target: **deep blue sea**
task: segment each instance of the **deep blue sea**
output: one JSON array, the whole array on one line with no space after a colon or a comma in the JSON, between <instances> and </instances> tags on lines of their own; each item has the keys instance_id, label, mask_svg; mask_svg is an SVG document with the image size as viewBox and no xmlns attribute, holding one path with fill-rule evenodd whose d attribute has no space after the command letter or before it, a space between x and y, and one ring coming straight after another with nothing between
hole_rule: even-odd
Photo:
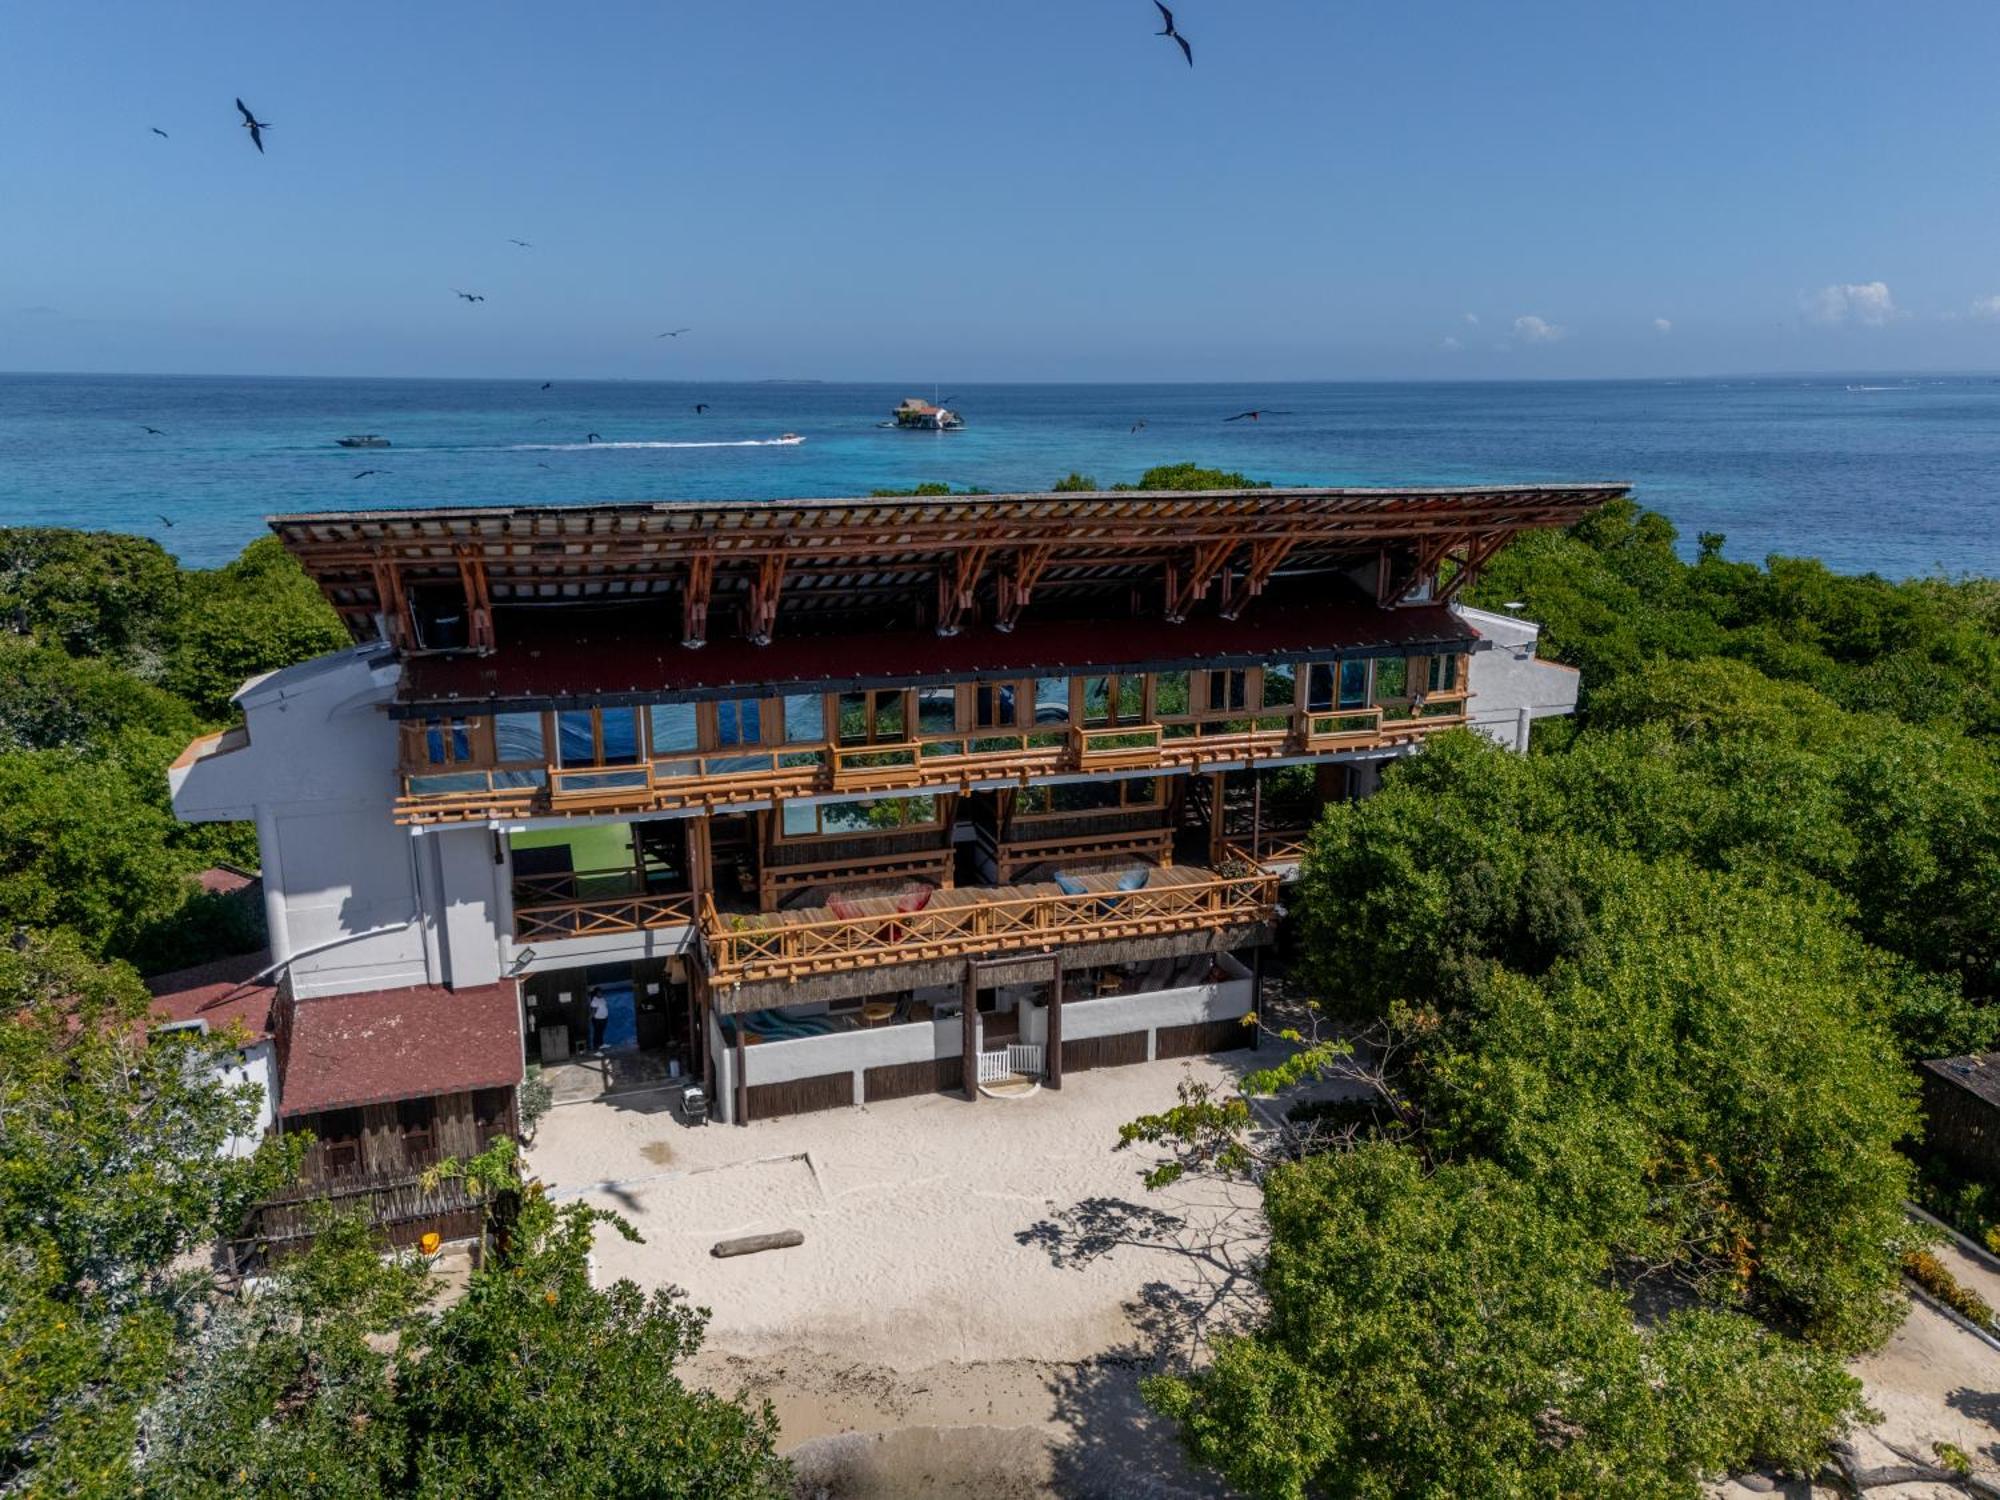
<instances>
[{"instance_id":1,"label":"deep blue sea","mask_svg":"<svg viewBox=\"0 0 2000 1500\"><path fill-rule=\"evenodd\" d=\"M2000 576L2000 378L1852 377L1660 382L1077 385L961 385L940 392L873 384L539 382L0 375L0 522L114 529L156 536L189 565L219 564L260 533L267 514L306 509L489 503L837 496L931 481L996 490L1041 489L1074 470L1106 483L1135 480L1150 465L1188 460L1282 483L1361 484L1624 480L1675 522L1690 553L1698 531L1725 532L1729 556L1759 559L1772 552L1818 556L1837 569L1901 577L1940 571ZM955 396L968 428L947 435L878 428L898 399L910 394ZM334 439L368 431L390 438L388 451L343 451ZM1274 411L1258 423L1222 420L1250 406ZM793 447L768 442L786 431L807 439Z\"/></svg>"}]
</instances>

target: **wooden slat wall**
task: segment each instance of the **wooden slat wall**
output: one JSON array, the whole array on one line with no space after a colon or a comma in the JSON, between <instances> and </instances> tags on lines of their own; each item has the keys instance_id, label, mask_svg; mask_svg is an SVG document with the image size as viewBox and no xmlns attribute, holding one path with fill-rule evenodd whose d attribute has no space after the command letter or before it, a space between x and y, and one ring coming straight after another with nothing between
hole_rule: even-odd
<instances>
[{"instance_id":1,"label":"wooden slat wall","mask_svg":"<svg viewBox=\"0 0 2000 1500\"><path fill-rule=\"evenodd\" d=\"M963 1066L961 1057L948 1058L866 1068L864 1075L864 1100L871 1103L937 1092L955 1091L963 1087Z\"/></svg>"},{"instance_id":2,"label":"wooden slat wall","mask_svg":"<svg viewBox=\"0 0 2000 1500\"><path fill-rule=\"evenodd\" d=\"M751 1121L781 1116L849 1107L854 1103L852 1073L844 1071L783 1082L749 1086L747 1090L747 1118Z\"/></svg>"},{"instance_id":3,"label":"wooden slat wall","mask_svg":"<svg viewBox=\"0 0 2000 1500\"><path fill-rule=\"evenodd\" d=\"M1183 1058L1250 1047L1255 1043L1255 1030L1236 1019L1162 1027L1156 1031L1154 1056L1158 1059Z\"/></svg>"},{"instance_id":4,"label":"wooden slat wall","mask_svg":"<svg viewBox=\"0 0 2000 1500\"><path fill-rule=\"evenodd\" d=\"M1064 1041L1062 1048L1062 1067L1065 1073L1112 1066L1120 1066L1144 1062L1147 1058L1147 1037L1145 1032L1130 1032L1114 1035Z\"/></svg>"}]
</instances>

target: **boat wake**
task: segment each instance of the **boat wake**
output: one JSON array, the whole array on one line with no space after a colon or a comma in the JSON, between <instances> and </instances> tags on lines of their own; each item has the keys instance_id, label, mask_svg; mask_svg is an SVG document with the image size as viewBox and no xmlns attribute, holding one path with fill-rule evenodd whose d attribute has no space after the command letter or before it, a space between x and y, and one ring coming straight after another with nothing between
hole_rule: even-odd
<instances>
[{"instance_id":1,"label":"boat wake","mask_svg":"<svg viewBox=\"0 0 2000 1500\"><path fill-rule=\"evenodd\" d=\"M793 446L803 442L804 438L788 437L741 440L676 441L600 441L593 443L530 443L507 445L503 451L533 451L564 452L573 451L734 448L770 446Z\"/></svg>"}]
</instances>

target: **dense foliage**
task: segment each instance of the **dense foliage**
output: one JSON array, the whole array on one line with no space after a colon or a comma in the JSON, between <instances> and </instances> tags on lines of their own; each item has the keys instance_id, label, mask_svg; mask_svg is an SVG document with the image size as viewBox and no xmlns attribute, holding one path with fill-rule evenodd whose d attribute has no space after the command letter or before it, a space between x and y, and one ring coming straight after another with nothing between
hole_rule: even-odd
<instances>
[{"instance_id":1,"label":"dense foliage","mask_svg":"<svg viewBox=\"0 0 2000 1500\"><path fill-rule=\"evenodd\" d=\"M1990 1046L2000 968L2000 587L1984 581L1845 579L1811 562L1728 563L1716 536L1683 562L1665 519L1619 503L1566 532L1527 536L1496 561L1474 598L1544 622L1541 654L1583 669L1583 712L1536 728L1536 754L1518 758L1462 732L1393 767L1373 798L1329 809L1314 834L1295 903L1300 970L1331 1015L1393 1041L1392 1124L1279 1158L1217 1140L1247 1140L1254 1115L1209 1102L1135 1123L1128 1137L1168 1143L1181 1161L1251 1170L1265 1185L1272 1238L1268 1318L1221 1349L1211 1367L1153 1384L1195 1453L1258 1495L1679 1495L1749 1459L1807 1468L1858 1408L1838 1356L1879 1342L1901 1316L1898 1271L1921 1240L1903 1215L1921 1130L1909 1060ZM1628 1295L1648 1285L1687 1309L1660 1320Z\"/></svg>"},{"instance_id":2,"label":"dense foliage","mask_svg":"<svg viewBox=\"0 0 2000 1500\"><path fill-rule=\"evenodd\" d=\"M700 1346L707 1315L670 1291L647 1296L628 1280L593 1288L587 1262L595 1226L604 1220L631 1234L616 1216L574 1202L555 1206L533 1184L508 1192L505 1230L461 1297L440 1308L422 1262L410 1258L386 1263L360 1227L336 1220L305 1256L281 1269L266 1288L225 1305L192 1351L189 1368L148 1419L142 1489L160 1497L196 1497L227 1490L277 1495L488 1497L493 1500L542 1495L776 1497L789 1493L786 1467L775 1455L777 1424L769 1407L688 1388L675 1372Z\"/></svg>"},{"instance_id":3,"label":"dense foliage","mask_svg":"<svg viewBox=\"0 0 2000 1500\"><path fill-rule=\"evenodd\" d=\"M256 867L255 843L247 827L180 825L167 804L166 768L195 734L231 719L230 697L246 677L339 647L346 639L334 615L274 537L255 541L236 562L210 572L180 570L156 544L136 537L43 529L0 529L0 929L66 927L96 956L128 959L150 973L256 947L255 911L202 893L190 877L217 861Z\"/></svg>"},{"instance_id":4,"label":"dense foliage","mask_svg":"<svg viewBox=\"0 0 2000 1500\"><path fill-rule=\"evenodd\" d=\"M223 1155L223 1147L256 1119L255 1090L222 1088L210 1068L235 1052L230 1039L187 1032L147 1033L148 995L127 967L94 963L72 935L58 934L0 947L0 1491L53 1495L130 1493L130 1462L141 1412L200 1320L212 1288L194 1253L237 1226L245 1206L289 1179L295 1158L274 1139L249 1156Z\"/></svg>"}]
</instances>

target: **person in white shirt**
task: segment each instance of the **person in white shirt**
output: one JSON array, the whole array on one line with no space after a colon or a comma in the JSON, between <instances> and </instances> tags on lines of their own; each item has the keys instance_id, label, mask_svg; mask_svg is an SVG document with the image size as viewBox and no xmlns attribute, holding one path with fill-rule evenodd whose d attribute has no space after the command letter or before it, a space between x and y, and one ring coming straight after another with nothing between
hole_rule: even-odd
<instances>
[{"instance_id":1,"label":"person in white shirt","mask_svg":"<svg viewBox=\"0 0 2000 1500\"><path fill-rule=\"evenodd\" d=\"M602 1050L608 1023L609 1011L608 1003L602 988L592 987L589 998L589 1050L594 1053Z\"/></svg>"}]
</instances>

